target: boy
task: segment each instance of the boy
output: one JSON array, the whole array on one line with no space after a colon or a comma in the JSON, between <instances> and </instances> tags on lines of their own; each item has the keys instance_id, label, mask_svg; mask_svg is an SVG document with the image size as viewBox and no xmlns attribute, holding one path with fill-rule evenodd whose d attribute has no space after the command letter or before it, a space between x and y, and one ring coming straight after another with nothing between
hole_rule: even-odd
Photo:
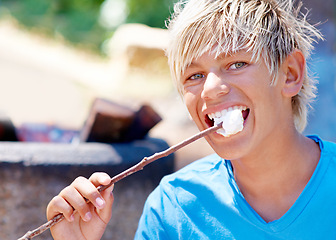
<instances>
[{"instance_id":1,"label":"boy","mask_svg":"<svg viewBox=\"0 0 336 240\"><path fill-rule=\"evenodd\" d=\"M200 130L208 128L231 112L238 109L243 119L243 130L227 136L220 133L210 134L206 139L216 153L196 162L173 174L164 178L147 200L136 234L135 239L336 239L335 217L336 203L336 144L323 141L317 136L304 137L301 133L305 127L309 102L314 98L315 82L307 75L306 60L312 51L312 43L321 37L320 33L306 21L305 16L293 6L292 0L191 0L177 3L169 27L171 39L167 53L172 75L183 98L190 114ZM49 219L60 212L68 219L53 227L52 232L55 239L100 239L110 218L113 199L110 188L101 195L94 189L97 185L109 183L109 176L97 172L89 180L78 178L49 203L47 214ZM72 207L78 210L80 217L72 214ZM93 203L85 204L82 195Z\"/></svg>"}]
</instances>

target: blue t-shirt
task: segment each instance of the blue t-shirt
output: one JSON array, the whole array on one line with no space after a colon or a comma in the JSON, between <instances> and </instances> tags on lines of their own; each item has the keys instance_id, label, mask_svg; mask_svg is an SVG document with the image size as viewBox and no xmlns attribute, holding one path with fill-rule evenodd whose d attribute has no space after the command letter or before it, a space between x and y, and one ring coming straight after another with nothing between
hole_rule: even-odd
<instances>
[{"instance_id":1,"label":"blue t-shirt","mask_svg":"<svg viewBox=\"0 0 336 240\"><path fill-rule=\"evenodd\" d=\"M280 219L267 223L259 216L245 200L234 179L230 162L222 159L215 154L195 162L175 173L163 178L160 184L147 199L139 224L135 239L181 239L185 240L190 239L194 240L199 239L256 239L260 240L265 239L269 240L278 239L295 240L300 239L304 240L311 239L336 239L336 144L324 141L316 136L309 137L319 143L321 154L320 160L310 180L301 194L293 205Z\"/></svg>"}]
</instances>

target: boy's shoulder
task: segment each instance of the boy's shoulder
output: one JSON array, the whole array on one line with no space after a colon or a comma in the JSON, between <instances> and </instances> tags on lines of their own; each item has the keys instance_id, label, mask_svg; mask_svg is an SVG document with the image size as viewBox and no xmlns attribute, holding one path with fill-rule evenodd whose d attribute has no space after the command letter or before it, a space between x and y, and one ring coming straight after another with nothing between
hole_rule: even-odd
<instances>
[{"instance_id":1,"label":"boy's shoulder","mask_svg":"<svg viewBox=\"0 0 336 240\"><path fill-rule=\"evenodd\" d=\"M320 145L320 147L321 151L329 155L329 154L336 157L336 143L331 141L323 140L318 136L314 135L312 135L308 137L312 139Z\"/></svg>"},{"instance_id":2,"label":"boy's shoulder","mask_svg":"<svg viewBox=\"0 0 336 240\"><path fill-rule=\"evenodd\" d=\"M321 152L321 159L328 162L330 161L336 163L336 143L331 141L323 140L318 136L316 135L309 135L308 137L313 140L317 143L319 144Z\"/></svg>"},{"instance_id":3,"label":"boy's shoulder","mask_svg":"<svg viewBox=\"0 0 336 240\"><path fill-rule=\"evenodd\" d=\"M336 154L336 144L335 142L327 141L323 141L323 144L326 151Z\"/></svg>"}]
</instances>

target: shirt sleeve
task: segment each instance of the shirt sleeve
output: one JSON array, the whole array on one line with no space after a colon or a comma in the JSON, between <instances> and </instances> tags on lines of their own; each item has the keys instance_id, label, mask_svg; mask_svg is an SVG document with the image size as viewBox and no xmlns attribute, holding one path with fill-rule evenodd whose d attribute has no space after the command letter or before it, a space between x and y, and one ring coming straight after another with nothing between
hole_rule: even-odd
<instances>
[{"instance_id":1,"label":"shirt sleeve","mask_svg":"<svg viewBox=\"0 0 336 240\"><path fill-rule=\"evenodd\" d=\"M135 235L135 240L151 239L158 239L162 240L167 239L177 239L172 236L176 235L174 234L177 230L175 225L173 219L177 220L174 216L176 213L174 209L174 205L166 190L165 191L161 183L149 196L145 204L142 215L139 221L138 228Z\"/></svg>"}]
</instances>

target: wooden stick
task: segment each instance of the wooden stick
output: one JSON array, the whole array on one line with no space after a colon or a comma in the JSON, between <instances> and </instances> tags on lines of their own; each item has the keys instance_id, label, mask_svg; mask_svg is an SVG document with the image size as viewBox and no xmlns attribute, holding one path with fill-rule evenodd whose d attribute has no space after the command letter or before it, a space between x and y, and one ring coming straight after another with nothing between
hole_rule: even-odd
<instances>
[{"instance_id":1,"label":"wooden stick","mask_svg":"<svg viewBox=\"0 0 336 240\"><path fill-rule=\"evenodd\" d=\"M167 149L158 153L156 153L148 157L143 158L140 162L124 171L117 175L113 177L108 185L102 185L97 188L99 192L100 192L111 186L113 184L130 175L143 169L147 165L156 160L169 155L184 147L193 142L213 132L221 128L221 124L217 125L219 126L214 126L207 129ZM17 240L29 240L34 237L39 235L48 229L52 227L65 218L63 214L59 214L44 224L32 231L28 231L25 235Z\"/></svg>"}]
</instances>

